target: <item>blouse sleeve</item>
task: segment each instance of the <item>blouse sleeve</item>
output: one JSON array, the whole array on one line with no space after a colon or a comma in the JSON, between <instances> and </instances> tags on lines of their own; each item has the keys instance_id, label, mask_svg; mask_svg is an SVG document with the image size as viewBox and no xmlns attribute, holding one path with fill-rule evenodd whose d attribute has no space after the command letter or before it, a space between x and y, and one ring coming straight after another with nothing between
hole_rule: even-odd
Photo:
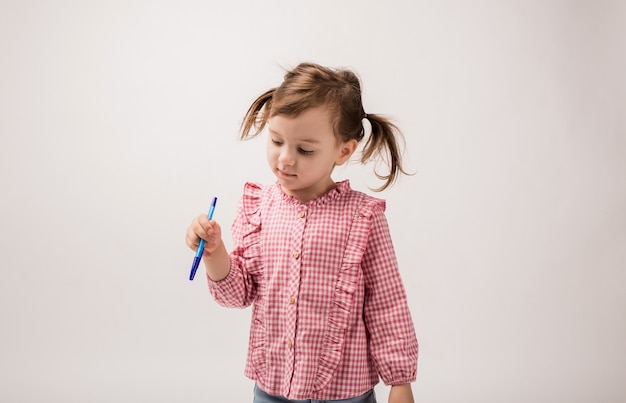
<instances>
[{"instance_id":1,"label":"blouse sleeve","mask_svg":"<svg viewBox=\"0 0 626 403\"><path fill-rule=\"evenodd\" d=\"M413 323L408 306L405 290L399 271L395 253L384 212L384 202L380 201L374 204L369 203L370 210L365 213L371 215L371 225L369 238L362 262L366 290L364 312L365 323L370 335L371 353L378 372L385 385L395 385L409 383L415 381L417 369L418 346Z\"/></svg>"},{"instance_id":2,"label":"blouse sleeve","mask_svg":"<svg viewBox=\"0 0 626 403\"><path fill-rule=\"evenodd\" d=\"M244 193L238 207L237 215L231 227L234 243L234 247L230 254L230 271L226 278L218 281L214 281L207 277L210 292L219 304L228 307L235 307L242 308L250 305L256 299L258 279L262 272L262 261L260 255L260 231L261 227L260 206L263 190L258 184L246 183L244 187Z\"/></svg>"}]
</instances>

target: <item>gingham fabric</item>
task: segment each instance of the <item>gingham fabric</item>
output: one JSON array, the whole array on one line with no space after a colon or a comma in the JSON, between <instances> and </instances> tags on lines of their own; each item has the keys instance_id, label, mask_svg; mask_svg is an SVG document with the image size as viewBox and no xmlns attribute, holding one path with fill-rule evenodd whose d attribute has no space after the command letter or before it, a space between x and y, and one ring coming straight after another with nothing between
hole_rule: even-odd
<instances>
[{"instance_id":1,"label":"gingham fabric","mask_svg":"<svg viewBox=\"0 0 626 403\"><path fill-rule=\"evenodd\" d=\"M247 182L232 229L235 245L231 255L231 271L225 279L215 282L209 279L209 289L218 303L228 307L244 307L253 304L250 335L245 375L254 380L268 393L294 399L334 400L350 398L361 395L376 385L380 378L388 385L411 383L416 377L418 346L385 215L385 202L351 189L348 181L342 181L334 189L316 199L304 204L283 192L278 183L265 187Z\"/></svg>"}]
</instances>

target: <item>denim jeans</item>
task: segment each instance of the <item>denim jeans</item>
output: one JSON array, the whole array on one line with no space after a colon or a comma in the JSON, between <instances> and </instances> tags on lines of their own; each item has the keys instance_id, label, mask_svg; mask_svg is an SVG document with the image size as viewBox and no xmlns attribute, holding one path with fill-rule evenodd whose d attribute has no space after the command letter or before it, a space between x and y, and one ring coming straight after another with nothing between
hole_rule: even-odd
<instances>
[{"instance_id":1,"label":"denim jeans","mask_svg":"<svg viewBox=\"0 0 626 403\"><path fill-rule=\"evenodd\" d=\"M360 396L352 398L337 400L313 400L309 399L305 400L290 400L284 397L270 395L263 391L255 384L254 393L254 398L253 403L376 403L375 393L373 389Z\"/></svg>"}]
</instances>

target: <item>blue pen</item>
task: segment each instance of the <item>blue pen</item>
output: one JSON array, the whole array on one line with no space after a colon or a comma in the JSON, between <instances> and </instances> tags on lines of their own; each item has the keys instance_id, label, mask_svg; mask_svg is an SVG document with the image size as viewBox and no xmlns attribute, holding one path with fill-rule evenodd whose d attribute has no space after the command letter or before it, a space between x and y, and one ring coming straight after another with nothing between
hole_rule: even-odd
<instances>
[{"instance_id":1,"label":"blue pen","mask_svg":"<svg viewBox=\"0 0 626 403\"><path fill-rule=\"evenodd\" d=\"M197 250L193 263L190 274L189 280L193 280L202 257L205 243L204 239L201 239L199 244ZM218 198L214 197L211 204L208 214L209 221L212 219L216 204L217 199Z\"/></svg>"}]
</instances>

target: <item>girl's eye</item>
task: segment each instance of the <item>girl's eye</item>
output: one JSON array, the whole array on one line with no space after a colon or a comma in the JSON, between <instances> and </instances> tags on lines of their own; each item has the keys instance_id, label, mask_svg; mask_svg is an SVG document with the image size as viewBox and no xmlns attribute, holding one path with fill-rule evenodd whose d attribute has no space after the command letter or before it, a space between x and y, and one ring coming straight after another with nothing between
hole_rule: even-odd
<instances>
[{"instance_id":1,"label":"girl's eye","mask_svg":"<svg viewBox=\"0 0 626 403\"><path fill-rule=\"evenodd\" d=\"M272 139L272 141L271 139L272 143L278 146L282 145L282 142L281 142L277 140Z\"/></svg>"},{"instance_id":2,"label":"girl's eye","mask_svg":"<svg viewBox=\"0 0 626 403\"><path fill-rule=\"evenodd\" d=\"M298 152L303 155L309 155L313 154L313 151L307 150L301 149L303 148L298 148Z\"/></svg>"}]
</instances>

